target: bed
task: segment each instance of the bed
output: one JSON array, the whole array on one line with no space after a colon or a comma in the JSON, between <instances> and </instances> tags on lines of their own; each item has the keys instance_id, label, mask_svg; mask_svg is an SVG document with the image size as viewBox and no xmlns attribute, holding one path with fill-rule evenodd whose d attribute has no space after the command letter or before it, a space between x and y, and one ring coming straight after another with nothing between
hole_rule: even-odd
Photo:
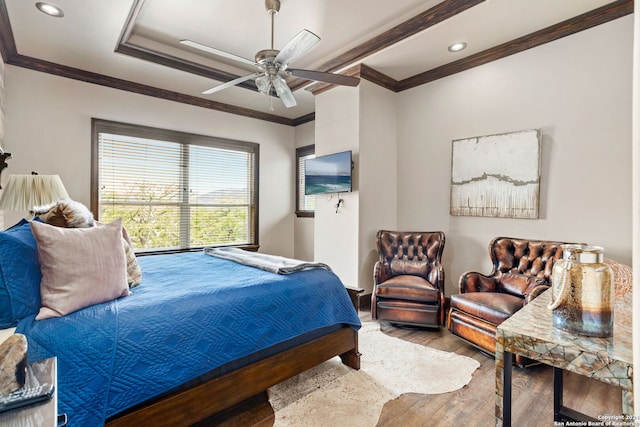
<instances>
[{"instance_id":1,"label":"bed","mask_svg":"<svg viewBox=\"0 0 640 427\"><path fill-rule=\"evenodd\" d=\"M146 256L137 258L143 274L142 282L127 296L89 306L60 317L36 320L37 296L32 295L37 275L32 271L38 259L28 224L23 223L9 232L0 233L0 272L12 304L11 313L18 317L15 331L26 335L29 347L27 360L34 361L54 356L58 359L59 412L68 414L70 426L193 425L263 392L273 385L335 356L340 356L345 364L358 370L357 332L360 322L347 291L336 275L327 269L311 269L288 274L276 274L198 252ZM31 287L21 284L18 291L6 283L20 271ZM20 234L18 250L6 235ZM3 295L0 288L0 306Z\"/></svg>"}]
</instances>

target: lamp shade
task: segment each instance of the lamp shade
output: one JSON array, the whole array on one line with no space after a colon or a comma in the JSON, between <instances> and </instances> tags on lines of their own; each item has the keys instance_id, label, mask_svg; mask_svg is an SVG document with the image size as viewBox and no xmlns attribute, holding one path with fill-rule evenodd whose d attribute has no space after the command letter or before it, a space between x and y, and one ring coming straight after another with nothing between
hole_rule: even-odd
<instances>
[{"instance_id":1,"label":"lamp shade","mask_svg":"<svg viewBox=\"0 0 640 427\"><path fill-rule=\"evenodd\" d=\"M32 174L30 175L10 175L0 198L0 210L29 211L33 211L35 207L46 205L57 201L64 198L70 198L59 176L57 175L44 175Z\"/></svg>"}]
</instances>

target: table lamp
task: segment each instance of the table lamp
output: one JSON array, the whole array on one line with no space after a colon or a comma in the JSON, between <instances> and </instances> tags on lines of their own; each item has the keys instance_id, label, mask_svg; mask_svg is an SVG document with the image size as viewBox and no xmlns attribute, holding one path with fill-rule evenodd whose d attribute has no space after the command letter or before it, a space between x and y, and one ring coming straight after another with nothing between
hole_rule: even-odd
<instances>
[{"instance_id":1,"label":"table lamp","mask_svg":"<svg viewBox=\"0 0 640 427\"><path fill-rule=\"evenodd\" d=\"M58 175L40 175L33 172L29 175L10 175L0 198L0 210L27 211L33 214L34 208L50 204L64 198L70 198L60 178Z\"/></svg>"}]
</instances>

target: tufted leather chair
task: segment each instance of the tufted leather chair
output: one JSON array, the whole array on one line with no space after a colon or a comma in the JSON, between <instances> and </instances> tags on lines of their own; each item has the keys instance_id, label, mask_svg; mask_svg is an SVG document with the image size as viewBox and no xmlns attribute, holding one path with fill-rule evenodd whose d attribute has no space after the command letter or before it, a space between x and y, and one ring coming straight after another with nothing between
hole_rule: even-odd
<instances>
[{"instance_id":1,"label":"tufted leather chair","mask_svg":"<svg viewBox=\"0 0 640 427\"><path fill-rule=\"evenodd\" d=\"M451 295L450 306L447 318L447 327L454 334L464 339L487 353L495 354L496 344L495 337L497 326L507 319L539 294L551 286L553 263L562 257L561 242L534 240L504 237L497 237L489 243L489 254L494 268L488 276L477 272L467 272L462 274L459 280L459 294ZM516 364L526 365L527 359L516 357Z\"/></svg>"},{"instance_id":2,"label":"tufted leather chair","mask_svg":"<svg viewBox=\"0 0 640 427\"><path fill-rule=\"evenodd\" d=\"M441 232L404 232L380 230L376 235L379 258L374 267L374 284L371 310L372 318L393 323L433 327L444 326L444 271L441 263L441 259L445 243L445 235Z\"/></svg>"}]
</instances>

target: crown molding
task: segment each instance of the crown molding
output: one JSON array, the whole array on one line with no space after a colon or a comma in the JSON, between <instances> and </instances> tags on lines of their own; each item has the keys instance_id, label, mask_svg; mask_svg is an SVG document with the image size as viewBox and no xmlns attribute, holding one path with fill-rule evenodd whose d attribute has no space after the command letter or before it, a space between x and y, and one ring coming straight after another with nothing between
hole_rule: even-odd
<instances>
[{"instance_id":1,"label":"crown molding","mask_svg":"<svg viewBox=\"0 0 640 427\"><path fill-rule=\"evenodd\" d=\"M396 87L396 91L402 91L416 87L450 75L454 74L510 56L524 51L597 26L633 13L633 0L619 0L609 4L524 36L467 57L399 81Z\"/></svg>"},{"instance_id":2,"label":"crown molding","mask_svg":"<svg viewBox=\"0 0 640 427\"><path fill-rule=\"evenodd\" d=\"M347 69L339 73L364 79L394 92L400 92L542 45L633 13L633 0L618 0L596 9L557 24L464 58L401 80L396 80L362 63L366 57L485 1L481 0L446 0L436 6L369 40L320 66L317 71L330 72ZM290 126L297 126L315 120L315 112L293 119L288 118L137 83L25 56L18 53L12 31L5 0L0 0L0 53L5 64L12 65L140 94ZM143 4L145 0L135 0L121 34L116 52L220 81L229 81L239 76L139 46L128 42ZM315 82L309 90L315 95L331 89L336 85ZM292 91L310 82L303 79L296 79L290 83ZM239 85L250 90L258 90L251 80Z\"/></svg>"},{"instance_id":3,"label":"crown molding","mask_svg":"<svg viewBox=\"0 0 640 427\"><path fill-rule=\"evenodd\" d=\"M464 58L424 72L402 80L396 80L364 64L359 64L341 73L364 79L394 92L400 92L482 65L513 55L614 20L633 13L634 5L633 0L619 0L601 7L540 30ZM336 86L336 85L318 83L313 85L310 89L314 95L324 92Z\"/></svg>"}]
</instances>

